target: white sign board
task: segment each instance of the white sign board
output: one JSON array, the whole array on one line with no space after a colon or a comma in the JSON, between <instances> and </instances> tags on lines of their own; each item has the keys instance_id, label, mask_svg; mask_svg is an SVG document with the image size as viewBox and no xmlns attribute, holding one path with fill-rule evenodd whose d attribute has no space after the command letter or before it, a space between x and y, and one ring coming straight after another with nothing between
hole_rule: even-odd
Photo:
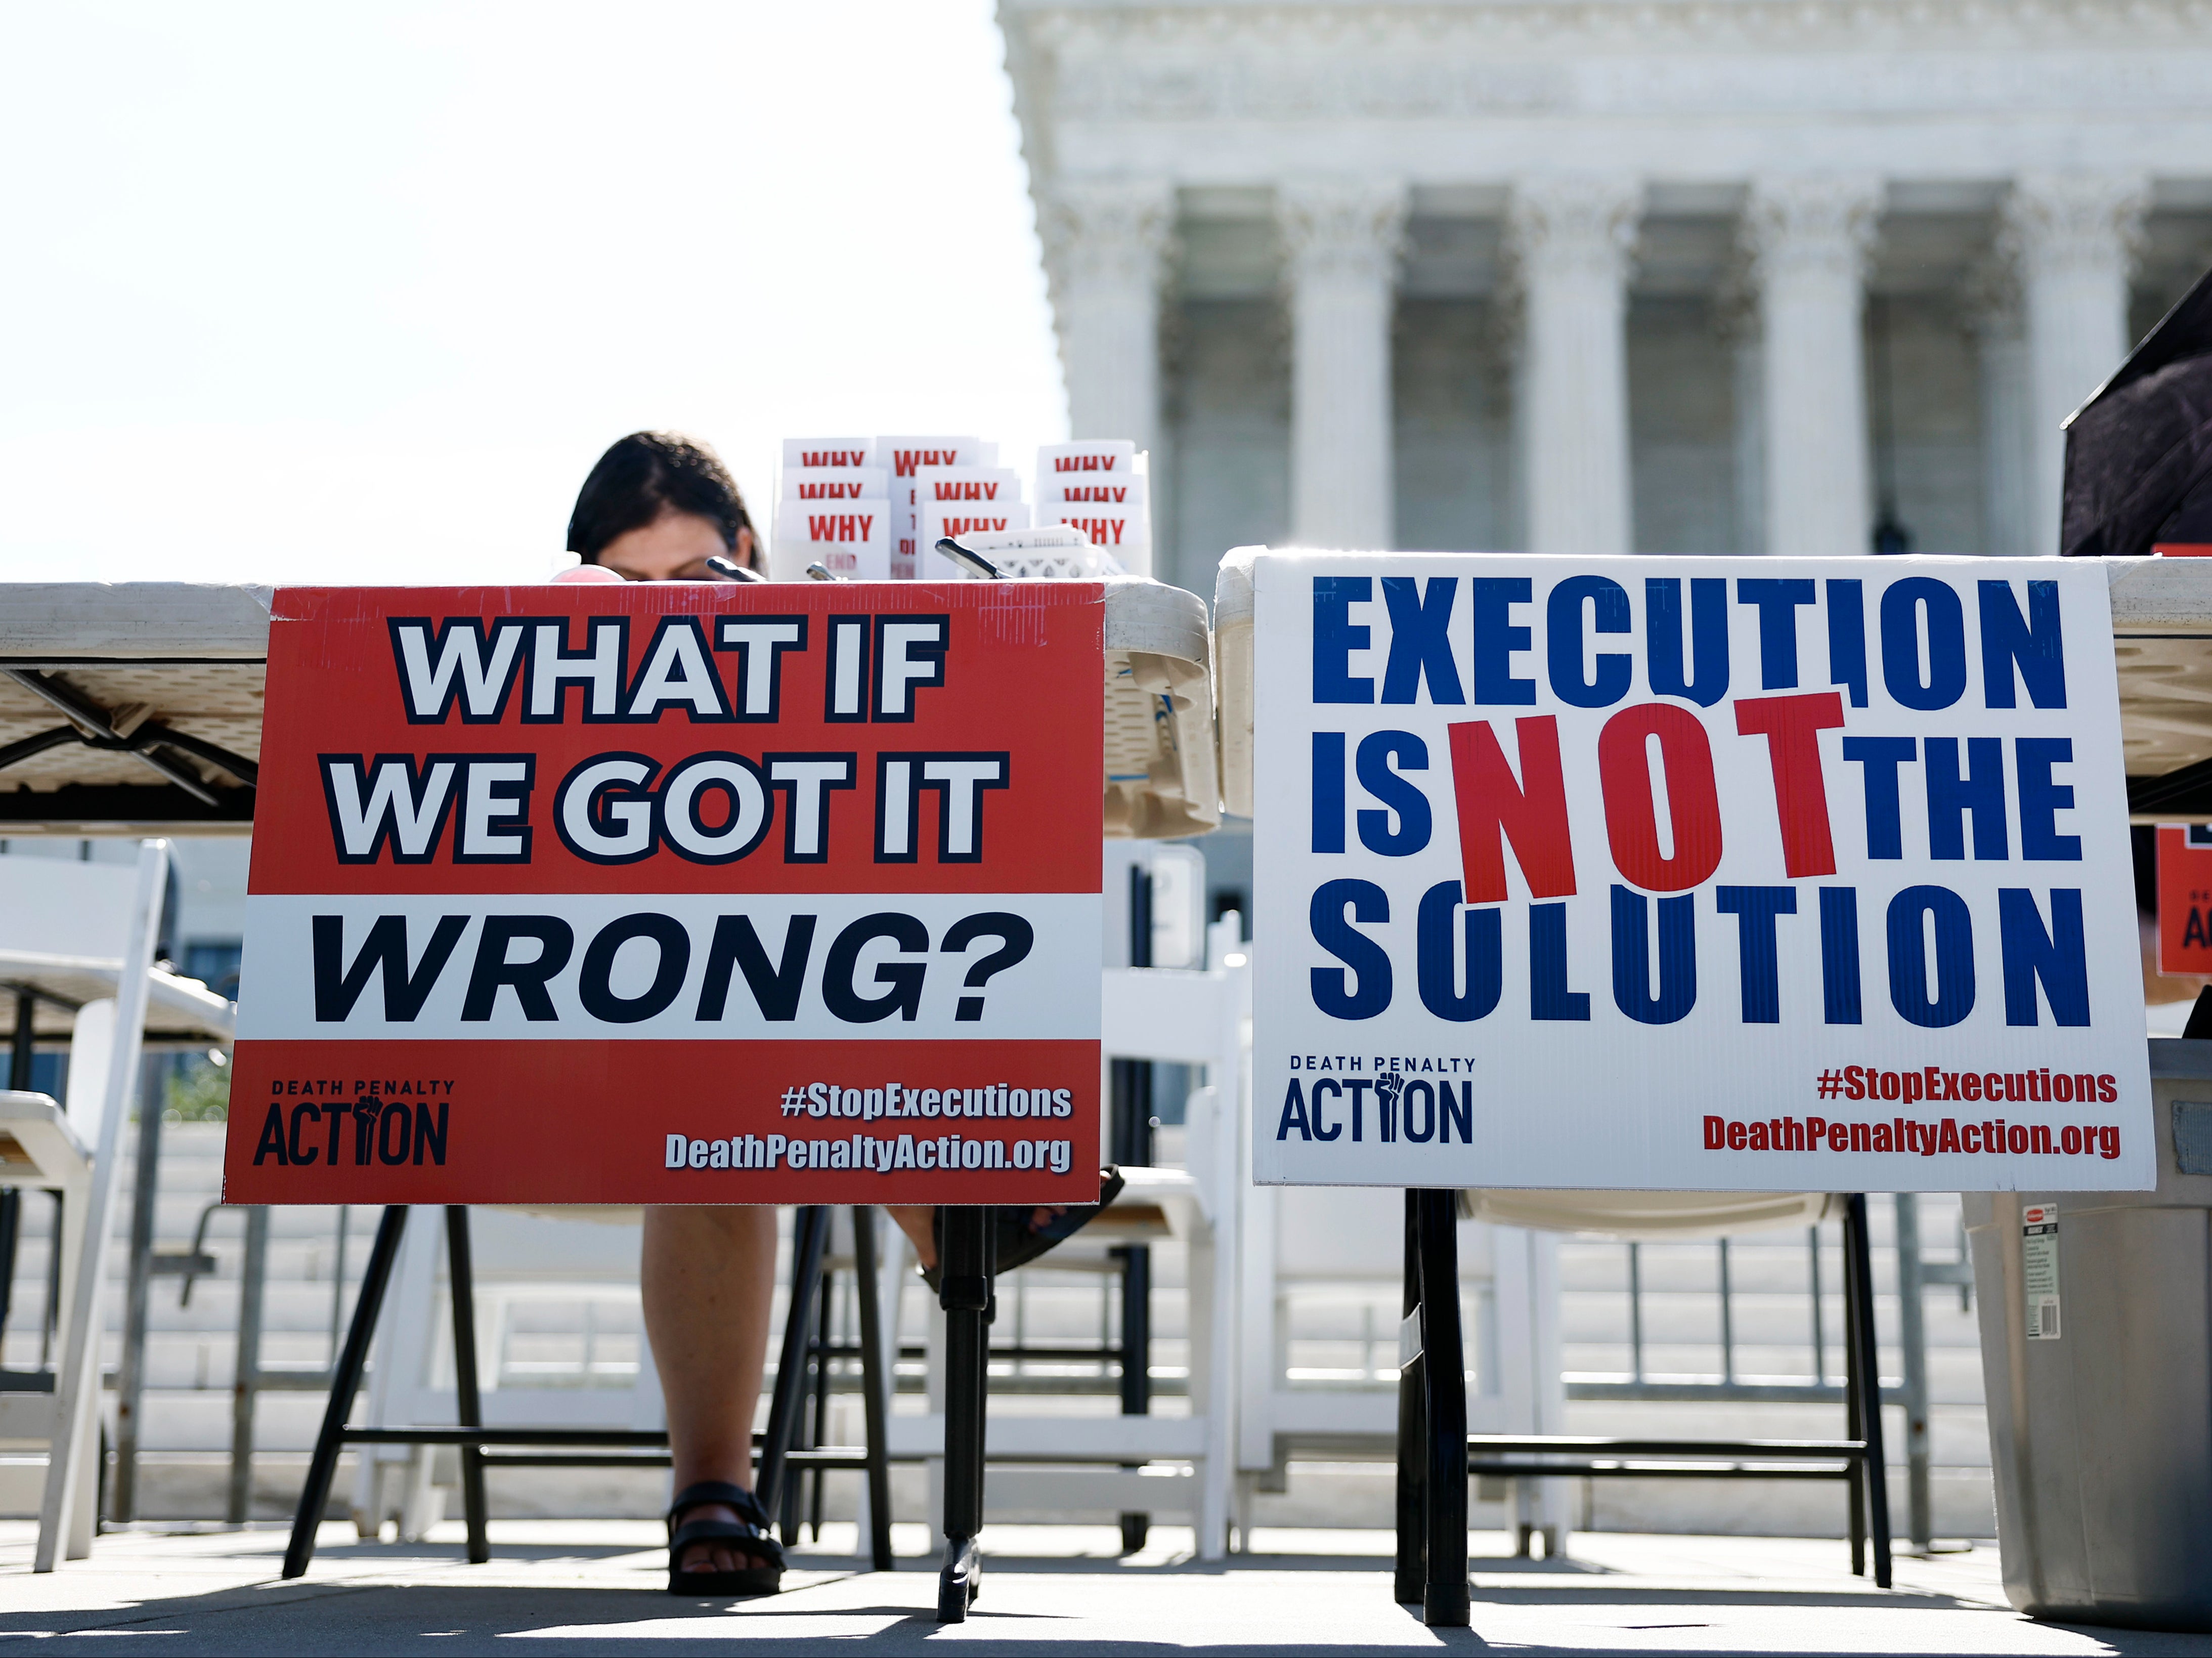
<instances>
[{"instance_id":1,"label":"white sign board","mask_svg":"<svg viewBox=\"0 0 2212 1658\"><path fill-rule=\"evenodd\" d=\"M2103 568L2043 560L1762 560L1266 553L1255 562L1255 799L1270 803L1255 838L1255 1178L1267 1183L1698 1190L2145 1189L2156 1173L2115 674Z\"/></svg>"},{"instance_id":2,"label":"white sign board","mask_svg":"<svg viewBox=\"0 0 2212 1658\"><path fill-rule=\"evenodd\" d=\"M819 562L835 576L854 581L891 580L891 538L889 503L862 498L856 500L786 503L778 515L771 555L771 576L777 581L804 580L808 565Z\"/></svg>"},{"instance_id":3,"label":"white sign board","mask_svg":"<svg viewBox=\"0 0 2212 1658\"><path fill-rule=\"evenodd\" d=\"M861 437L787 438L782 441L782 463L786 471L825 469L842 470L883 464L870 461L873 441Z\"/></svg>"},{"instance_id":4,"label":"white sign board","mask_svg":"<svg viewBox=\"0 0 2212 1658\"><path fill-rule=\"evenodd\" d=\"M881 467L851 466L791 467L782 475L781 499L787 502L862 499L888 499L888 472Z\"/></svg>"}]
</instances>

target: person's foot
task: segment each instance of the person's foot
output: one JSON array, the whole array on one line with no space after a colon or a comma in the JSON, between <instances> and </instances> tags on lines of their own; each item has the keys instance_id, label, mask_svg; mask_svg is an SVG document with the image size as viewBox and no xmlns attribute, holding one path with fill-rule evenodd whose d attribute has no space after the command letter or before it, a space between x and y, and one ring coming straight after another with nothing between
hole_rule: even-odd
<instances>
[{"instance_id":1,"label":"person's foot","mask_svg":"<svg viewBox=\"0 0 2212 1658\"><path fill-rule=\"evenodd\" d=\"M775 1564L768 1556L753 1554L731 1540L696 1543L687 1548L678 1564L678 1574L736 1571ZM726 1503L702 1503L686 1507L682 1516L684 1521L707 1520L743 1524L741 1516Z\"/></svg>"}]
</instances>

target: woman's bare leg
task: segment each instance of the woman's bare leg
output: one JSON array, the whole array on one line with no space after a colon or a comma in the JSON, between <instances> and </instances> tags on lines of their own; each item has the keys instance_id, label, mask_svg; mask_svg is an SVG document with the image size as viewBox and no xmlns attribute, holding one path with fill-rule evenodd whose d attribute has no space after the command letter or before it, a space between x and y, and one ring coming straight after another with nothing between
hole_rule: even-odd
<instances>
[{"instance_id":1,"label":"woman's bare leg","mask_svg":"<svg viewBox=\"0 0 2212 1658\"><path fill-rule=\"evenodd\" d=\"M936 1267L938 1260L933 1229L934 1205L886 1205L885 1210L913 1243L921 1264L926 1268Z\"/></svg>"},{"instance_id":2,"label":"woman's bare leg","mask_svg":"<svg viewBox=\"0 0 2212 1658\"><path fill-rule=\"evenodd\" d=\"M644 1320L665 1402L676 1490L703 1480L726 1481L751 1489L751 1430L763 1378L774 1289L777 1241L775 1210L773 1207L647 1207L643 1225L641 1289ZM699 1545L682 1563L685 1569L739 1570L754 1562L720 1545ZM687 1518L737 1520L733 1510L710 1503L692 1510Z\"/></svg>"}]
</instances>

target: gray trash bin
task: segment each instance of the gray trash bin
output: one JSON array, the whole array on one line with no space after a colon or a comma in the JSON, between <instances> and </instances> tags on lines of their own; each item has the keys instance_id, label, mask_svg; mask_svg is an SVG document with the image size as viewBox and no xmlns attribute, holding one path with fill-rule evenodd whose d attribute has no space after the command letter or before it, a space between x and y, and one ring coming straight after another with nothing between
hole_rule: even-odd
<instances>
[{"instance_id":1,"label":"gray trash bin","mask_svg":"<svg viewBox=\"0 0 2212 1658\"><path fill-rule=\"evenodd\" d=\"M2155 1192L1968 1194L1965 1198L1978 1306L2003 1581L2011 1605L2033 1617L2172 1630L2212 1631L2212 1041L2150 1041L2159 1172Z\"/></svg>"}]
</instances>

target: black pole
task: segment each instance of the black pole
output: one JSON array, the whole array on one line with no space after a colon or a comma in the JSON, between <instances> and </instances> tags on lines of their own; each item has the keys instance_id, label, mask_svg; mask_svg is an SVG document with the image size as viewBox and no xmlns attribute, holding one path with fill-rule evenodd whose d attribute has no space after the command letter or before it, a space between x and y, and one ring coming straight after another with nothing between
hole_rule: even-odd
<instances>
[{"instance_id":1,"label":"black pole","mask_svg":"<svg viewBox=\"0 0 2212 1658\"><path fill-rule=\"evenodd\" d=\"M31 1090L35 1058L35 997L30 991L18 991L15 996L15 1015L10 1053L9 1088L12 1091L25 1092Z\"/></svg>"},{"instance_id":2,"label":"black pole","mask_svg":"<svg viewBox=\"0 0 2212 1658\"><path fill-rule=\"evenodd\" d=\"M962 1623L980 1591L980 1559L975 1541L983 1521L984 1441L988 1395L988 1331L993 1294L991 1210L981 1206L949 1206L943 1209L943 1252L940 1263L940 1303L946 1319L946 1379L944 1472L944 1528L945 1548L940 1571L938 1615L940 1623Z\"/></svg>"},{"instance_id":3,"label":"black pole","mask_svg":"<svg viewBox=\"0 0 2212 1658\"><path fill-rule=\"evenodd\" d=\"M809 1449L828 1443L828 1414L832 1381L831 1361L827 1351L833 1339L832 1320L835 1287L835 1273L825 1270L818 1298L816 1339L809 1356L812 1401L811 1423L805 1442ZM819 1544L823 1518L824 1472L817 1468L809 1471L806 1522L811 1541ZM825 1208L825 1218L831 1213Z\"/></svg>"},{"instance_id":4,"label":"black pole","mask_svg":"<svg viewBox=\"0 0 2212 1658\"><path fill-rule=\"evenodd\" d=\"M1146 1245L1115 1247L1107 1253L1121 1267L1120 1405L1122 1416L1145 1416L1150 1412L1152 1389L1149 1370L1150 1334L1151 1253ZM1145 1548L1148 1538L1150 1514L1139 1511L1123 1511L1118 1515L1122 1554L1133 1554Z\"/></svg>"},{"instance_id":5,"label":"black pole","mask_svg":"<svg viewBox=\"0 0 2212 1658\"><path fill-rule=\"evenodd\" d=\"M483 1427L473 1302L472 1259L467 1207L450 1204L445 1210L448 1251L449 1298L453 1321L459 1426L469 1428ZM480 1446L465 1444L458 1448L467 1538L467 1558L471 1564L489 1561L483 1455Z\"/></svg>"},{"instance_id":6,"label":"black pole","mask_svg":"<svg viewBox=\"0 0 2212 1658\"><path fill-rule=\"evenodd\" d=\"M1115 1248L1108 1253L1121 1267L1121 1411L1124 1416L1144 1416L1150 1412L1150 1247L1139 1244ZM1113 1162L1121 1167L1150 1167L1153 1161L1154 1066L1148 1059L1117 1058L1110 1066L1109 1142ZM1133 863L1128 872L1129 966L1138 968L1152 967L1153 881L1147 865ZM1142 1551L1148 1539L1150 1515L1126 1510L1118 1515L1124 1555Z\"/></svg>"},{"instance_id":7,"label":"black pole","mask_svg":"<svg viewBox=\"0 0 2212 1658\"><path fill-rule=\"evenodd\" d=\"M890 1359L884 1348L878 1299L878 1267L874 1208L864 1205L853 1208L856 1289L862 1353L863 1411L866 1427L872 1564L875 1570L894 1570L891 1535L891 1509L888 1460L887 1419L891 1380L886 1370Z\"/></svg>"},{"instance_id":8,"label":"black pole","mask_svg":"<svg viewBox=\"0 0 2212 1658\"><path fill-rule=\"evenodd\" d=\"M3 1333L12 1303L12 1285L21 1234L21 1195L18 1188L9 1187L0 1191L0 1332Z\"/></svg>"},{"instance_id":9,"label":"black pole","mask_svg":"<svg viewBox=\"0 0 2212 1658\"><path fill-rule=\"evenodd\" d=\"M793 1273L787 1317L767 1431L756 1479L756 1494L764 1512L779 1514L788 1454L803 1407L811 1308L820 1277L829 1210L817 1205L802 1205L795 1211L793 1240ZM784 1542L793 1543L792 1527L786 1524Z\"/></svg>"},{"instance_id":10,"label":"black pole","mask_svg":"<svg viewBox=\"0 0 2212 1658\"><path fill-rule=\"evenodd\" d=\"M1418 1350L1401 1362L1399 1382L1396 1475L1396 1557L1393 1597L1401 1604L1421 1604L1425 1597L1426 1448L1424 1436L1426 1412L1422 1360ZM1402 1317L1416 1318L1421 1307L1420 1209L1418 1192L1409 1189L1404 1192Z\"/></svg>"},{"instance_id":11,"label":"black pole","mask_svg":"<svg viewBox=\"0 0 2212 1658\"><path fill-rule=\"evenodd\" d=\"M343 1446L345 1423L362 1381L380 1306L397 1255L408 1210L396 1204L384 1210L357 1297L354 1316L333 1373L331 1391L302 1490L282 1572L286 1580L304 1576L313 1553L316 1533Z\"/></svg>"},{"instance_id":12,"label":"black pole","mask_svg":"<svg viewBox=\"0 0 2212 1658\"><path fill-rule=\"evenodd\" d=\"M61 1249L51 1247L47 1253L47 1277L40 1341L40 1368L43 1370L49 1368L52 1347L58 1341L58 1322L61 1296ZM64 1192L57 1187L51 1193L52 1200L49 1238L58 1240L62 1237L66 1217L66 1200Z\"/></svg>"},{"instance_id":13,"label":"black pole","mask_svg":"<svg viewBox=\"0 0 2212 1658\"><path fill-rule=\"evenodd\" d=\"M0 1331L3 1331L12 1305L12 1288L21 1237L21 1192L17 1187L0 1189ZM27 1092L31 1088L35 1053L34 999L29 991L18 991L15 998L15 1015L9 1059L8 1088L12 1091Z\"/></svg>"},{"instance_id":14,"label":"black pole","mask_svg":"<svg viewBox=\"0 0 2212 1658\"><path fill-rule=\"evenodd\" d=\"M1856 1309L1857 1295L1857 1257L1854 1244L1854 1228L1847 1201L1843 1232L1844 1328L1844 1359L1846 1411L1845 1437L1864 1447L1867 1442L1863 1376ZM1846 1482L1850 1569L1854 1576L1866 1575L1867 1506L1863 1449L1858 1476Z\"/></svg>"},{"instance_id":15,"label":"black pole","mask_svg":"<svg viewBox=\"0 0 2212 1658\"><path fill-rule=\"evenodd\" d=\"M1467 1627L1470 1619L1467 1538L1468 1484L1464 1350L1461 1324L1456 1248L1457 1193L1450 1190L1424 1190L1419 1194L1420 1313L1428 1455L1425 1500L1425 1575L1423 1600L1424 1620L1431 1627Z\"/></svg>"},{"instance_id":16,"label":"black pole","mask_svg":"<svg viewBox=\"0 0 2212 1658\"><path fill-rule=\"evenodd\" d=\"M1862 1373L1860 1389L1865 1453L1863 1469L1876 1586L1886 1590L1892 1586L1892 1542L1887 1501L1878 1343L1874 1308L1874 1286L1867 1204L1864 1193L1853 1193L1848 1200L1847 1232L1858 1290L1853 1312Z\"/></svg>"}]
</instances>

